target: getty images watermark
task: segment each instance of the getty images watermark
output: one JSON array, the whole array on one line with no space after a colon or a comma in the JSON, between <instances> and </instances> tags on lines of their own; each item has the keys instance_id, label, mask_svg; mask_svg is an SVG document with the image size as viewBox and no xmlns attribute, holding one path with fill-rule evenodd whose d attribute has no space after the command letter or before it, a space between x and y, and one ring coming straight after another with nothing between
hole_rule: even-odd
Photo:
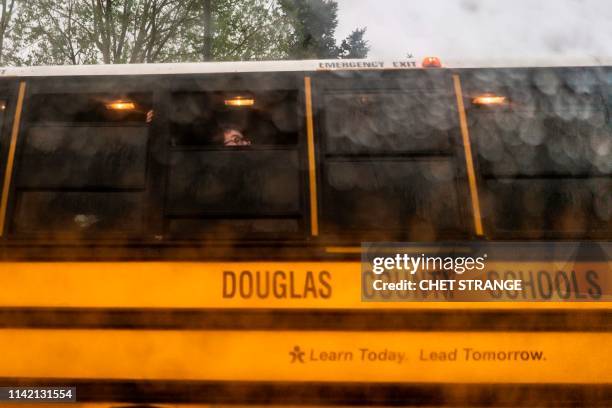
<instances>
[{"instance_id":1,"label":"getty images watermark","mask_svg":"<svg viewBox=\"0 0 612 408\"><path fill-rule=\"evenodd\" d=\"M508 243L465 243L422 244L414 243L363 243L362 248L361 289L362 287L362 301L610 301L612 291L611 266L612 244L592 242L516 242Z\"/></svg>"}]
</instances>

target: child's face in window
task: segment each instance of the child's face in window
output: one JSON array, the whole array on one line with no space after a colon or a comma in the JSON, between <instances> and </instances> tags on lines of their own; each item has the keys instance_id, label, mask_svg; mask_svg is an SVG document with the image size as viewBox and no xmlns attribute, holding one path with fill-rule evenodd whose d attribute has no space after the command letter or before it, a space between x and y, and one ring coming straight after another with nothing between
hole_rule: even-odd
<instances>
[{"instance_id":1,"label":"child's face in window","mask_svg":"<svg viewBox=\"0 0 612 408\"><path fill-rule=\"evenodd\" d=\"M224 146L241 146L250 145L251 141L246 138L241 132L235 129L229 129L224 131Z\"/></svg>"}]
</instances>

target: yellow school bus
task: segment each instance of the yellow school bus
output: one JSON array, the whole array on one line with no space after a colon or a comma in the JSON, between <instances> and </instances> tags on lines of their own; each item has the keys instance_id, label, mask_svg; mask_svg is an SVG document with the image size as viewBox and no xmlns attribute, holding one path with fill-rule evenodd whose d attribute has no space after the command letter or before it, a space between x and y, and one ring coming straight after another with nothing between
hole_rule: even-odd
<instances>
[{"instance_id":1,"label":"yellow school bus","mask_svg":"<svg viewBox=\"0 0 612 408\"><path fill-rule=\"evenodd\" d=\"M601 61L498 62L485 64L429 58L380 61L348 60L8 68L0 70L0 347L0 387L76 387L77 400L109 406L133 402L188 404L405 404L520 405L528 402L603 405L610 402L612 340L610 311L612 212L612 65ZM366 298L361 260L365 243L404 242L431 248L447 242L469 245L505 245L505 256L495 260L498 273L525 281L528 289L504 302L429 300L389 302ZM558 250L522 257L513 248L536 248L545 242Z\"/></svg>"}]
</instances>

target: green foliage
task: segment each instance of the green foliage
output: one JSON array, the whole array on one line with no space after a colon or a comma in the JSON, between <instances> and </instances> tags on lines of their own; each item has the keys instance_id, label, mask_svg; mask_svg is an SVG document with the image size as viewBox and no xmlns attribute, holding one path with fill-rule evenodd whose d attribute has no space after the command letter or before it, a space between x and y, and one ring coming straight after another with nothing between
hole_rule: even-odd
<instances>
[{"instance_id":1,"label":"green foliage","mask_svg":"<svg viewBox=\"0 0 612 408\"><path fill-rule=\"evenodd\" d=\"M342 41L339 54L340 58L353 59L359 59L366 58L369 51L369 46L367 40L364 39L364 37L366 30L365 28L358 28L353 31L347 38Z\"/></svg>"},{"instance_id":2,"label":"green foliage","mask_svg":"<svg viewBox=\"0 0 612 408\"><path fill-rule=\"evenodd\" d=\"M336 46L335 33L338 23L338 7L336 1L330 0L280 0L281 5L292 22L293 30L288 56L293 59L322 59L345 58L365 58L369 50L367 43L364 39L366 28L356 29L344 40L340 46Z\"/></svg>"},{"instance_id":3,"label":"green foliage","mask_svg":"<svg viewBox=\"0 0 612 408\"><path fill-rule=\"evenodd\" d=\"M274 60L292 58L364 58L369 48L364 38L365 29L356 30L338 47L334 36L337 25L337 3L330 0L61 0L0 0L0 57L3 64L18 65L46 65L124 63L179 62L210 60L226 61L239 60ZM15 2L15 8L7 8Z\"/></svg>"},{"instance_id":4,"label":"green foliage","mask_svg":"<svg viewBox=\"0 0 612 408\"><path fill-rule=\"evenodd\" d=\"M26 52L25 62L31 64L79 64L102 63L129 63L163 61L185 52L182 45L178 40L185 28L195 24L197 18L194 3L180 0L126 0L122 2L107 0L65 0L60 2L53 0L38 0L22 7L18 24Z\"/></svg>"},{"instance_id":5,"label":"green foliage","mask_svg":"<svg viewBox=\"0 0 612 408\"><path fill-rule=\"evenodd\" d=\"M12 57L15 53L16 50L14 42L12 40L15 36L14 24L15 16L21 2L18 0L0 0L0 64L4 64L7 62L12 63Z\"/></svg>"},{"instance_id":6,"label":"green foliage","mask_svg":"<svg viewBox=\"0 0 612 408\"><path fill-rule=\"evenodd\" d=\"M279 0L287 15L291 18L294 30L292 35L289 53L289 58L296 59L337 58L338 54L335 38L335 30L338 24L337 15L337 3L333 1L323 0Z\"/></svg>"},{"instance_id":7,"label":"green foliage","mask_svg":"<svg viewBox=\"0 0 612 408\"><path fill-rule=\"evenodd\" d=\"M291 28L289 20L283 13L275 0L226 0L217 2L217 7L214 19L214 31L212 49L213 59L220 61L245 60L271 60L284 58L289 45Z\"/></svg>"}]
</instances>

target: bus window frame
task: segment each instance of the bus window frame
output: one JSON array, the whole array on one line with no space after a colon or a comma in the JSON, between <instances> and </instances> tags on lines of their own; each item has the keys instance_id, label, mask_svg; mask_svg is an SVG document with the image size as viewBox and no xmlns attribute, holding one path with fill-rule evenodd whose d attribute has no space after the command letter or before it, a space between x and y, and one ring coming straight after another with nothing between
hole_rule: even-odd
<instances>
[{"instance_id":1,"label":"bus window frame","mask_svg":"<svg viewBox=\"0 0 612 408\"><path fill-rule=\"evenodd\" d=\"M485 90L477 89L474 84L475 80L472 76L482 73L496 75L521 75L531 80L537 71L549 71L563 77L584 70L593 70L593 76L597 81L593 88L603 105L601 110L604 112L610 134L612 135L612 68L608 67L526 67L522 68L475 68L456 70L462 78L464 86L464 100L469 129L472 133L475 120L474 113L478 115L490 115L496 108L510 111L514 108L505 106L486 108L472 106L471 97L484 92L504 92L504 85ZM513 230L501 230L497 228L491 216L486 216L482 221L488 239L495 240L507 239L511 240L572 239L591 240L610 239L610 233L605 230L595 231L582 231L577 233L548 230L531 230L527 231ZM485 186L487 180L513 179L521 179L515 177L485 176L481 168L479 148L477 142L472 137L472 147L478 185L481 186L481 197L487 190ZM608 178L612 180L612 172L607 175L556 175L555 178L570 180L597 178ZM534 231L539 232L539 238L530 238L529 233ZM530 178L544 180L551 178L550 174L537 177ZM534 83L528 83L526 87L535 88ZM490 213L490 207L483 210ZM606 84L604 76L609 76ZM567 86L565 83L560 86Z\"/></svg>"},{"instance_id":2,"label":"bus window frame","mask_svg":"<svg viewBox=\"0 0 612 408\"><path fill-rule=\"evenodd\" d=\"M308 221L310 216L307 189L308 184L307 173L307 160L304 99L303 72L292 73L246 73L183 75L164 78L164 100L162 104L165 115L162 132L164 135L161 139L166 148L168 164L172 152L182 152L199 151L203 152L224 151L287 151L295 151L298 158L298 178L300 183L299 190L298 214L294 218L298 224L298 232L269 232L248 234L237 241L246 244L298 241L303 242L309 235ZM219 92L232 94L238 92L263 92L276 90L296 91L297 95L295 117L297 124L297 139L295 144L273 144L230 147L209 145L171 145L171 122L169 105L172 99L172 93L212 93ZM224 237L214 237L205 233L195 236L172 234L169 227L172 220L171 214L167 213L170 188L170 165L164 170L163 189L162 234L165 242L174 243L204 242L215 245L226 245L237 240ZM223 221L223 217L217 219Z\"/></svg>"},{"instance_id":3,"label":"bus window frame","mask_svg":"<svg viewBox=\"0 0 612 408\"><path fill-rule=\"evenodd\" d=\"M20 136L16 148L13 178L9 195L5 236L15 243L35 244L43 242L47 243L52 235L54 244L85 245L98 244L102 245L111 244L116 244L118 240L127 244L136 242L140 243L153 242L157 227L149 223L154 210L145 203L157 203L154 179L151 175L161 165L152 160L152 144L159 136L158 128L154 123L145 125L148 129L148 137L145 156L145 186L140 192L142 196L142 227L140 232L124 231L118 231L94 233L89 237L76 237L70 234L58 234L46 231L38 231L18 233L14 231L14 223L19 199L17 186L15 182L19 176L19 172L23 171L23 153L25 145L25 136L32 127L39 126L52 126L56 124L90 127L118 127L121 123L87 122L37 122L30 117L31 95L42 94L81 94L146 93L151 94L154 110L155 106L156 95L160 91L154 86L156 78L145 76L118 77L108 76L94 77L61 77L39 78L23 78L27 85L20 126ZM112 85L119 82L122 86L119 92L112 92ZM128 127L135 126L136 122L126 122ZM86 190L75 190L75 192L85 192Z\"/></svg>"},{"instance_id":4,"label":"bus window frame","mask_svg":"<svg viewBox=\"0 0 612 408\"><path fill-rule=\"evenodd\" d=\"M315 122L315 131L318 141L316 149L318 168L318 193L320 229L322 237L325 241L356 244L353 234L361 234L376 238L383 233L386 241L408 239L408 229L395 230L391 229L354 229L339 233L337 228L330 228L330 221L334 216L328 213L329 204L325 197L328 187L325 182L328 172L327 163L331 160L341 160L352 156L348 154L330 154L327 147L324 99L327 94L335 92L348 93L375 93L383 91L402 93L409 93L415 90L424 90L448 92L452 110L456 113L456 100L450 71L442 70L431 71L423 70L408 71L404 70L382 71L319 72L314 76ZM470 199L465 162L465 155L460 134L458 117L453 115L454 126L447 132L452 136L447 152L433 151L409 153L399 155L379 154L370 155L369 159L387 160L432 158L437 160L443 158L449 159L455 171L454 183L457 195L457 210L460 216L457 231L439 230L445 236L439 240L468 239L476 236L472 226L472 213L469 205ZM434 78L445 83L426 84L427 86L417 85L420 78ZM355 160L363 155L355 155Z\"/></svg>"}]
</instances>

